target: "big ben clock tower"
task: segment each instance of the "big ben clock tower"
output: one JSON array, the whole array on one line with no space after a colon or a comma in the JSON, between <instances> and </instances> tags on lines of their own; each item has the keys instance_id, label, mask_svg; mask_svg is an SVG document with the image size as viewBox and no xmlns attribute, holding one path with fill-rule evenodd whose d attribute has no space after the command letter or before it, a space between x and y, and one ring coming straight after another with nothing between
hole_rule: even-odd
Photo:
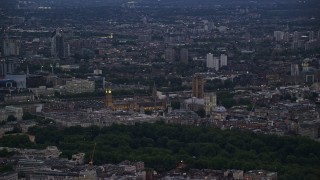
<instances>
[{"instance_id":1,"label":"big ben clock tower","mask_svg":"<svg viewBox=\"0 0 320 180\"><path fill-rule=\"evenodd\" d=\"M113 105L112 92L111 88L107 89L106 90L106 96L105 103L106 107L112 107Z\"/></svg>"}]
</instances>

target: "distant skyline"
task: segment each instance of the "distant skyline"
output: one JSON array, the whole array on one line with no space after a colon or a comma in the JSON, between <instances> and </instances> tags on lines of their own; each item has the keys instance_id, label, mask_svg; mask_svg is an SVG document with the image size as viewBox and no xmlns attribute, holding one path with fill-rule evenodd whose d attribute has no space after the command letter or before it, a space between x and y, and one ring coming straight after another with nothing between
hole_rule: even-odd
<instances>
[{"instance_id":1,"label":"distant skyline","mask_svg":"<svg viewBox=\"0 0 320 180\"><path fill-rule=\"evenodd\" d=\"M198 6L211 5L225 4L238 5L244 5L249 4L247 5L256 4L292 4L301 2L301 3L320 4L319 1L315 0L306 0L302 2L301 1L297 0L254 0L256 1L248 0L100 0L96 1L86 0L32 0L28 2L32 2L39 3L49 5L49 4L62 5L66 6L69 5L81 5L86 6L91 5L95 6L96 5L120 5L132 1L143 4L164 5L180 5L184 6L193 5L194 7ZM0 7L3 7L10 6L19 1L15 0L0 0Z\"/></svg>"}]
</instances>

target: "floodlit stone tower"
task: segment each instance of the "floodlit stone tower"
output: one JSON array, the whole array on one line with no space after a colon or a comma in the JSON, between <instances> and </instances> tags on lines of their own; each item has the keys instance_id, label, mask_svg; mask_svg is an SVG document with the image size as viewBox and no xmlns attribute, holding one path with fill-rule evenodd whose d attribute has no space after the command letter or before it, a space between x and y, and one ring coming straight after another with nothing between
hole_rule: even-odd
<instances>
[{"instance_id":1,"label":"floodlit stone tower","mask_svg":"<svg viewBox=\"0 0 320 180\"><path fill-rule=\"evenodd\" d=\"M109 88L107 90L106 88L106 93L105 106L108 107L112 107L113 105L112 90L113 89Z\"/></svg>"}]
</instances>

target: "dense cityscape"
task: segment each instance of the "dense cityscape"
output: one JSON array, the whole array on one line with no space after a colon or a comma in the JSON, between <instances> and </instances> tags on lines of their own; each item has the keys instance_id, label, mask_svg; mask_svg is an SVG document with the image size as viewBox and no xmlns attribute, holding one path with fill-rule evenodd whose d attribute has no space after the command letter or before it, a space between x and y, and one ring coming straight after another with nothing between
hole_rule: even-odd
<instances>
[{"instance_id":1,"label":"dense cityscape","mask_svg":"<svg viewBox=\"0 0 320 180\"><path fill-rule=\"evenodd\" d=\"M32 0L28 1L0 0L0 180L107 179L165 180L184 179L196 180L201 179L234 180L320 179L320 3L316 0L224 0L135 0L102 0L98 1L82 0Z\"/></svg>"}]
</instances>

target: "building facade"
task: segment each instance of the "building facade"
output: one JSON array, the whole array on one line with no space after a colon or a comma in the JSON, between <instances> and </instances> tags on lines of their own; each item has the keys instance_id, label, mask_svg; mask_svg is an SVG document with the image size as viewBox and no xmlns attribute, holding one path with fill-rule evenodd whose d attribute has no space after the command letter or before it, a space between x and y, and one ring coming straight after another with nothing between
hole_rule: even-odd
<instances>
[{"instance_id":1,"label":"building facade","mask_svg":"<svg viewBox=\"0 0 320 180\"><path fill-rule=\"evenodd\" d=\"M221 54L220 57L220 67L227 66L228 62L227 64L227 55L223 54Z\"/></svg>"},{"instance_id":2,"label":"building facade","mask_svg":"<svg viewBox=\"0 0 320 180\"><path fill-rule=\"evenodd\" d=\"M206 115L210 115L213 110L217 105L217 97L215 92L207 92L205 93L204 93L205 109Z\"/></svg>"},{"instance_id":3,"label":"building facade","mask_svg":"<svg viewBox=\"0 0 320 180\"><path fill-rule=\"evenodd\" d=\"M66 85L64 87L65 93L76 94L83 93L87 93L94 92L95 90L95 83L94 81L90 81L85 79L74 79L66 81Z\"/></svg>"},{"instance_id":4,"label":"building facade","mask_svg":"<svg viewBox=\"0 0 320 180\"><path fill-rule=\"evenodd\" d=\"M20 44L19 40L13 39L5 39L3 42L3 55L6 56L18 56L20 53Z\"/></svg>"},{"instance_id":5,"label":"building facade","mask_svg":"<svg viewBox=\"0 0 320 180\"><path fill-rule=\"evenodd\" d=\"M209 68L214 68L213 54L212 53L208 53L206 57L206 67Z\"/></svg>"},{"instance_id":6,"label":"building facade","mask_svg":"<svg viewBox=\"0 0 320 180\"><path fill-rule=\"evenodd\" d=\"M113 107L113 104L112 91L111 89L107 89L106 92L105 106L108 107Z\"/></svg>"},{"instance_id":7,"label":"building facade","mask_svg":"<svg viewBox=\"0 0 320 180\"><path fill-rule=\"evenodd\" d=\"M65 44L64 39L63 30L59 28L58 28L52 33L51 38L51 56L55 57L64 58L65 56Z\"/></svg>"},{"instance_id":8,"label":"building facade","mask_svg":"<svg viewBox=\"0 0 320 180\"><path fill-rule=\"evenodd\" d=\"M217 71L219 71L220 65L220 63L219 58L215 57L213 59L213 68Z\"/></svg>"},{"instance_id":9,"label":"building facade","mask_svg":"<svg viewBox=\"0 0 320 180\"><path fill-rule=\"evenodd\" d=\"M188 64L189 54L188 49L182 48L180 51L180 62L183 64Z\"/></svg>"},{"instance_id":10,"label":"building facade","mask_svg":"<svg viewBox=\"0 0 320 180\"><path fill-rule=\"evenodd\" d=\"M165 51L165 57L166 61L170 62L174 62L175 60L175 50L172 48L167 48Z\"/></svg>"},{"instance_id":11,"label":"building facade","mask_svg":"<svg viewBox=\"0 0 320 180\"><path fill-rule=\"evenodd\" d=\"M16 86L17 88L21 88L25 89L26 87L26 75L24 74L6 74L5 77L6 79L15 81L16 82Z\"/></svg>"},{"instance_id":12,"label":"building facade","mask_svg":"<svg viewBox=\"0 0 320 180\"><path fill-rule=\"evenodd\" d=\"M203 98L204 94L204 81L203 77L202 77L199 75L194 75L192 81L192 97L201 98Z\"/></svg>"},{"instance_id":13,"label":"building facade","mask_svg":"<svg viewBox=\"0 0 320 180\"><path fill-rule=\"evenodd\" d=\"M18 120L22 120L23 114L23 108L19 107L10 106L6 106L4 109L0 109L0 122L2 121L6 121L7 119L10 115L14 116Z\"/></svg>"}]
</instances>

